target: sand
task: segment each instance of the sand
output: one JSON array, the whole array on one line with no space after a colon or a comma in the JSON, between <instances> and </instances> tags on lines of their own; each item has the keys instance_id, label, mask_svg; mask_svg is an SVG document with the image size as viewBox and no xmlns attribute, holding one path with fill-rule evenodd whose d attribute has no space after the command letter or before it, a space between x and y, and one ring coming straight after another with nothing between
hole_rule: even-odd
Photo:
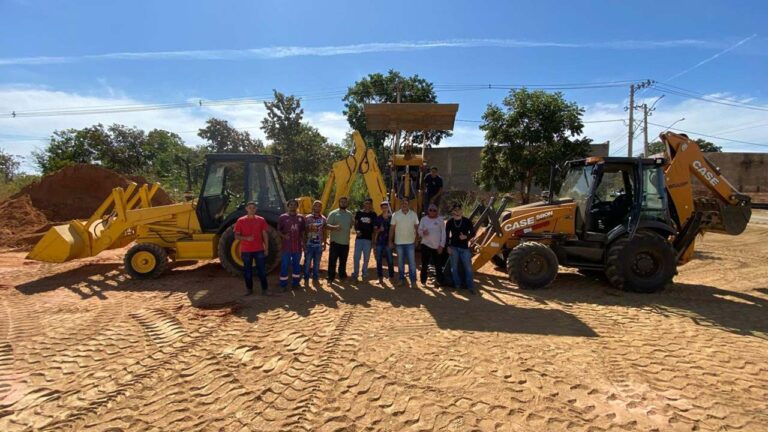
<instances>
[{"instance_id":1,"label":"sand","mask_svg":"<svg viewBox=\"0 0 768 432\"><path fill-rule=\"evenodd\" d=\"M208 430L421 430L604 431L765 430L768 423L768 238L768 212L759 211L743 236L706 235L699 243L698 260L680 268L675 284L659 294L643 295L615 291L603 281L563 272L548 290L521 291L489 265L476 278L483 295L475 297L429 287L394 287L388 283L320 284L276 298L242 297L243 286L213 262L174 266L162 279L147 282L127 280L121 269L122 251L111 251L94 258L57 265L23 261L23 252L0 252L0 430L155 431Z\"/></svg>"}]
</instances>

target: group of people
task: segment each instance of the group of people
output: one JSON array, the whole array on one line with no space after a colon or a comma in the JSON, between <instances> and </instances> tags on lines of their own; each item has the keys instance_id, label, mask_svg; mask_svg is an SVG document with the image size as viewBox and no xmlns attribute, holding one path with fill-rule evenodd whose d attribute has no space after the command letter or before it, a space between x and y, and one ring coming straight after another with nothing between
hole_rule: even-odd
<instances>
[{"instance_id":1,"label":"group of people","mask_svg":"<svg viewBox=\"0 0 768 432\"><path fill-rule=\"evenodd\" d=\"M353 213L348 210L348 197L340 197L338 208L330 212L327 218L322 214L322 204L319 200L313 203L311 215L298 215L298 200L292 199L287 202L287 212L279 217L277 229L282 241L279 283L281 290L285 291L289 284L297 289L302 281L319 281L320 260L330 239L327 276L329 282L348 277L346 269L350 246L351 230L355 230L352 279L356 281L360 278L366 281L371 251L375 254L377 279L383 282L385 262L389 279L395 279L393 252L397 255L400 283L405 283L407 277L415 287L417 280L415 246L420 243L421 257L420 282L427 284L430 265L434 266L437 285L446 285L443 268L450 261L452 282L455 287L464 287L474 294L473 274L469 241L475 234L473 224L464 215L460 203L453 203L447 222L439 214L436 198L443 189L440 181L439 188L425 191L425 214L421 219L410 207L409 197L400 198L400 209L393 213L388 202L381 202L379 215L373 209L373 202L369 197L363 201L362 208ZM268 226L265 220L256 214L257 208L255 201L246 204L247 214L237 220L234 228L235 238L239 240L247 295L253 294L253 270L254 262L263 293L274 296L268 289L265 267L265 256L269 253ZM432 170L432 181L435 185L436 168Z\"/></svg>"}]
</instances>

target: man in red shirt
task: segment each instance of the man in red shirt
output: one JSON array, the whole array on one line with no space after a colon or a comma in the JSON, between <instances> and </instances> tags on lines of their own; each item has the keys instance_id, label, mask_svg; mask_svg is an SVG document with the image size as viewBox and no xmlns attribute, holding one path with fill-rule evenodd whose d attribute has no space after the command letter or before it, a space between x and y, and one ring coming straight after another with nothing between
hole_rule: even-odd
<instances>
[{"instance_id":1,"label":"man in red shirt","mask_svg":"<svg viewBox=\"0 0 768 432\"><path fill-rule=\"evenodd\" d=\"M268 285L265 267L265 257L269 252L269 246L267 230L268 226L265 220L256 214L256 203L252 201L246 204L247 215L240 218L236 221L234 229L235 238L240 241L240 247L241 255L244 265L244 277L247 291L246 295L253 295L253 262L256 262L257 277L259 277L263 294L268 295Z\"/></svg>"}]
</instances>

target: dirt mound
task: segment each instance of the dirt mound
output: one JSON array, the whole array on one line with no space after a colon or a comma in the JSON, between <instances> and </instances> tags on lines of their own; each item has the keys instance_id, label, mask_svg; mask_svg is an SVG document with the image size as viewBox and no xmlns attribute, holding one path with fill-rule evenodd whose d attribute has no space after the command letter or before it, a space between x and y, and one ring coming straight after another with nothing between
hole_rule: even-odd
<instances>
[{"instance_id":1,"label":"dirt mound","mask_svg":"<svg viewBox=\"0 0 768 432\"><path fill-rule=\"evenodd\" d=\"M109 195L116 186L126 188L132 181L141 184L148 183L144 178L136 176L128 177L98 166L83 164L78 164L66 167L44 177L38 182L28 185L11 198L13 199L26 195L30 197L32 204L44 214L48 220L54 222L88 218ZM165 205L173 202L167 194L161 189L155 195L152 201L153 205Z\"/></svg>"},{"instance_id":2,"label":"dirt mound","mask_svg":"<svg viewBox=\"0 0 768 432\"><path fill-rule=\"evenodd\" d=\"M46 216L33 206L29 196L23 195L0 203L0 238L0 245L7 247L18 247L29 246L35 243L43 234L39 231L44 231L50 224Z\"/></svg>"},{"instance_id":3,"label":"dirt mound","mask_svg":"<svg viewBox=\"0 0 768 432\"><path fill-rule=\"evenodd\" d=\"M0 247L31 247L53 224L88 218L109 195L114 187L126 188L131 181L140 184L149 183L141 176L126 176L98 166L82 164L66 167L44 177L40 181L30 184L9 199L0 203ZM159 189L152 200L153 205L167 205L173 202L164 190Z\"/></svg>"}]
</instances>

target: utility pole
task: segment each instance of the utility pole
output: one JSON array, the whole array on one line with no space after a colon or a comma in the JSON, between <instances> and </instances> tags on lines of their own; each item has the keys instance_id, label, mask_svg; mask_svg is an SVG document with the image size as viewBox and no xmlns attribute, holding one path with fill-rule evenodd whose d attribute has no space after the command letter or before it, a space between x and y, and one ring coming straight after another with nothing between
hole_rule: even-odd
<instances>
[{"instance_id":1,"label":"utility pole","mask_svg":"<svg viewBox=\"0 0 768 432\"><path fill-rule=\"evenodd\" d=\"M644 138L643 157L645 157L648 153L648 107L646 103L643 103L642 108L643 108L644 120L643 118L644 124Z\"/></svg>"},{"instance_id":2,"label":"utility pole","mask_svg":"<svg viewBox=\"0 0 768 432\"><path fill-rule=\"evenodd\" d=\"M634 127L634 118L633 114L634 110L634 102L635 84L630 85L629 108L628 137L628 157L632 157L633 149Z\"/></svg>"},{"instance_id":3,"label":"utility pole","mask_svg":"<svg viewBox=\"0 0 768 432\"><path fill-rule=\"evenodd\" d=\"M628 137L628 142L627 147L628 153L628 157L632 157L633 153L634 129L634 109L640 107L635 107L634 103L635 95L635 91L649 87L656 82L652 80L646 80L637 84L630 84L629 106L626 108L629 112ZM647 117L646 119L646 127L647 125Z\"/></svg>"}]
</instances>

